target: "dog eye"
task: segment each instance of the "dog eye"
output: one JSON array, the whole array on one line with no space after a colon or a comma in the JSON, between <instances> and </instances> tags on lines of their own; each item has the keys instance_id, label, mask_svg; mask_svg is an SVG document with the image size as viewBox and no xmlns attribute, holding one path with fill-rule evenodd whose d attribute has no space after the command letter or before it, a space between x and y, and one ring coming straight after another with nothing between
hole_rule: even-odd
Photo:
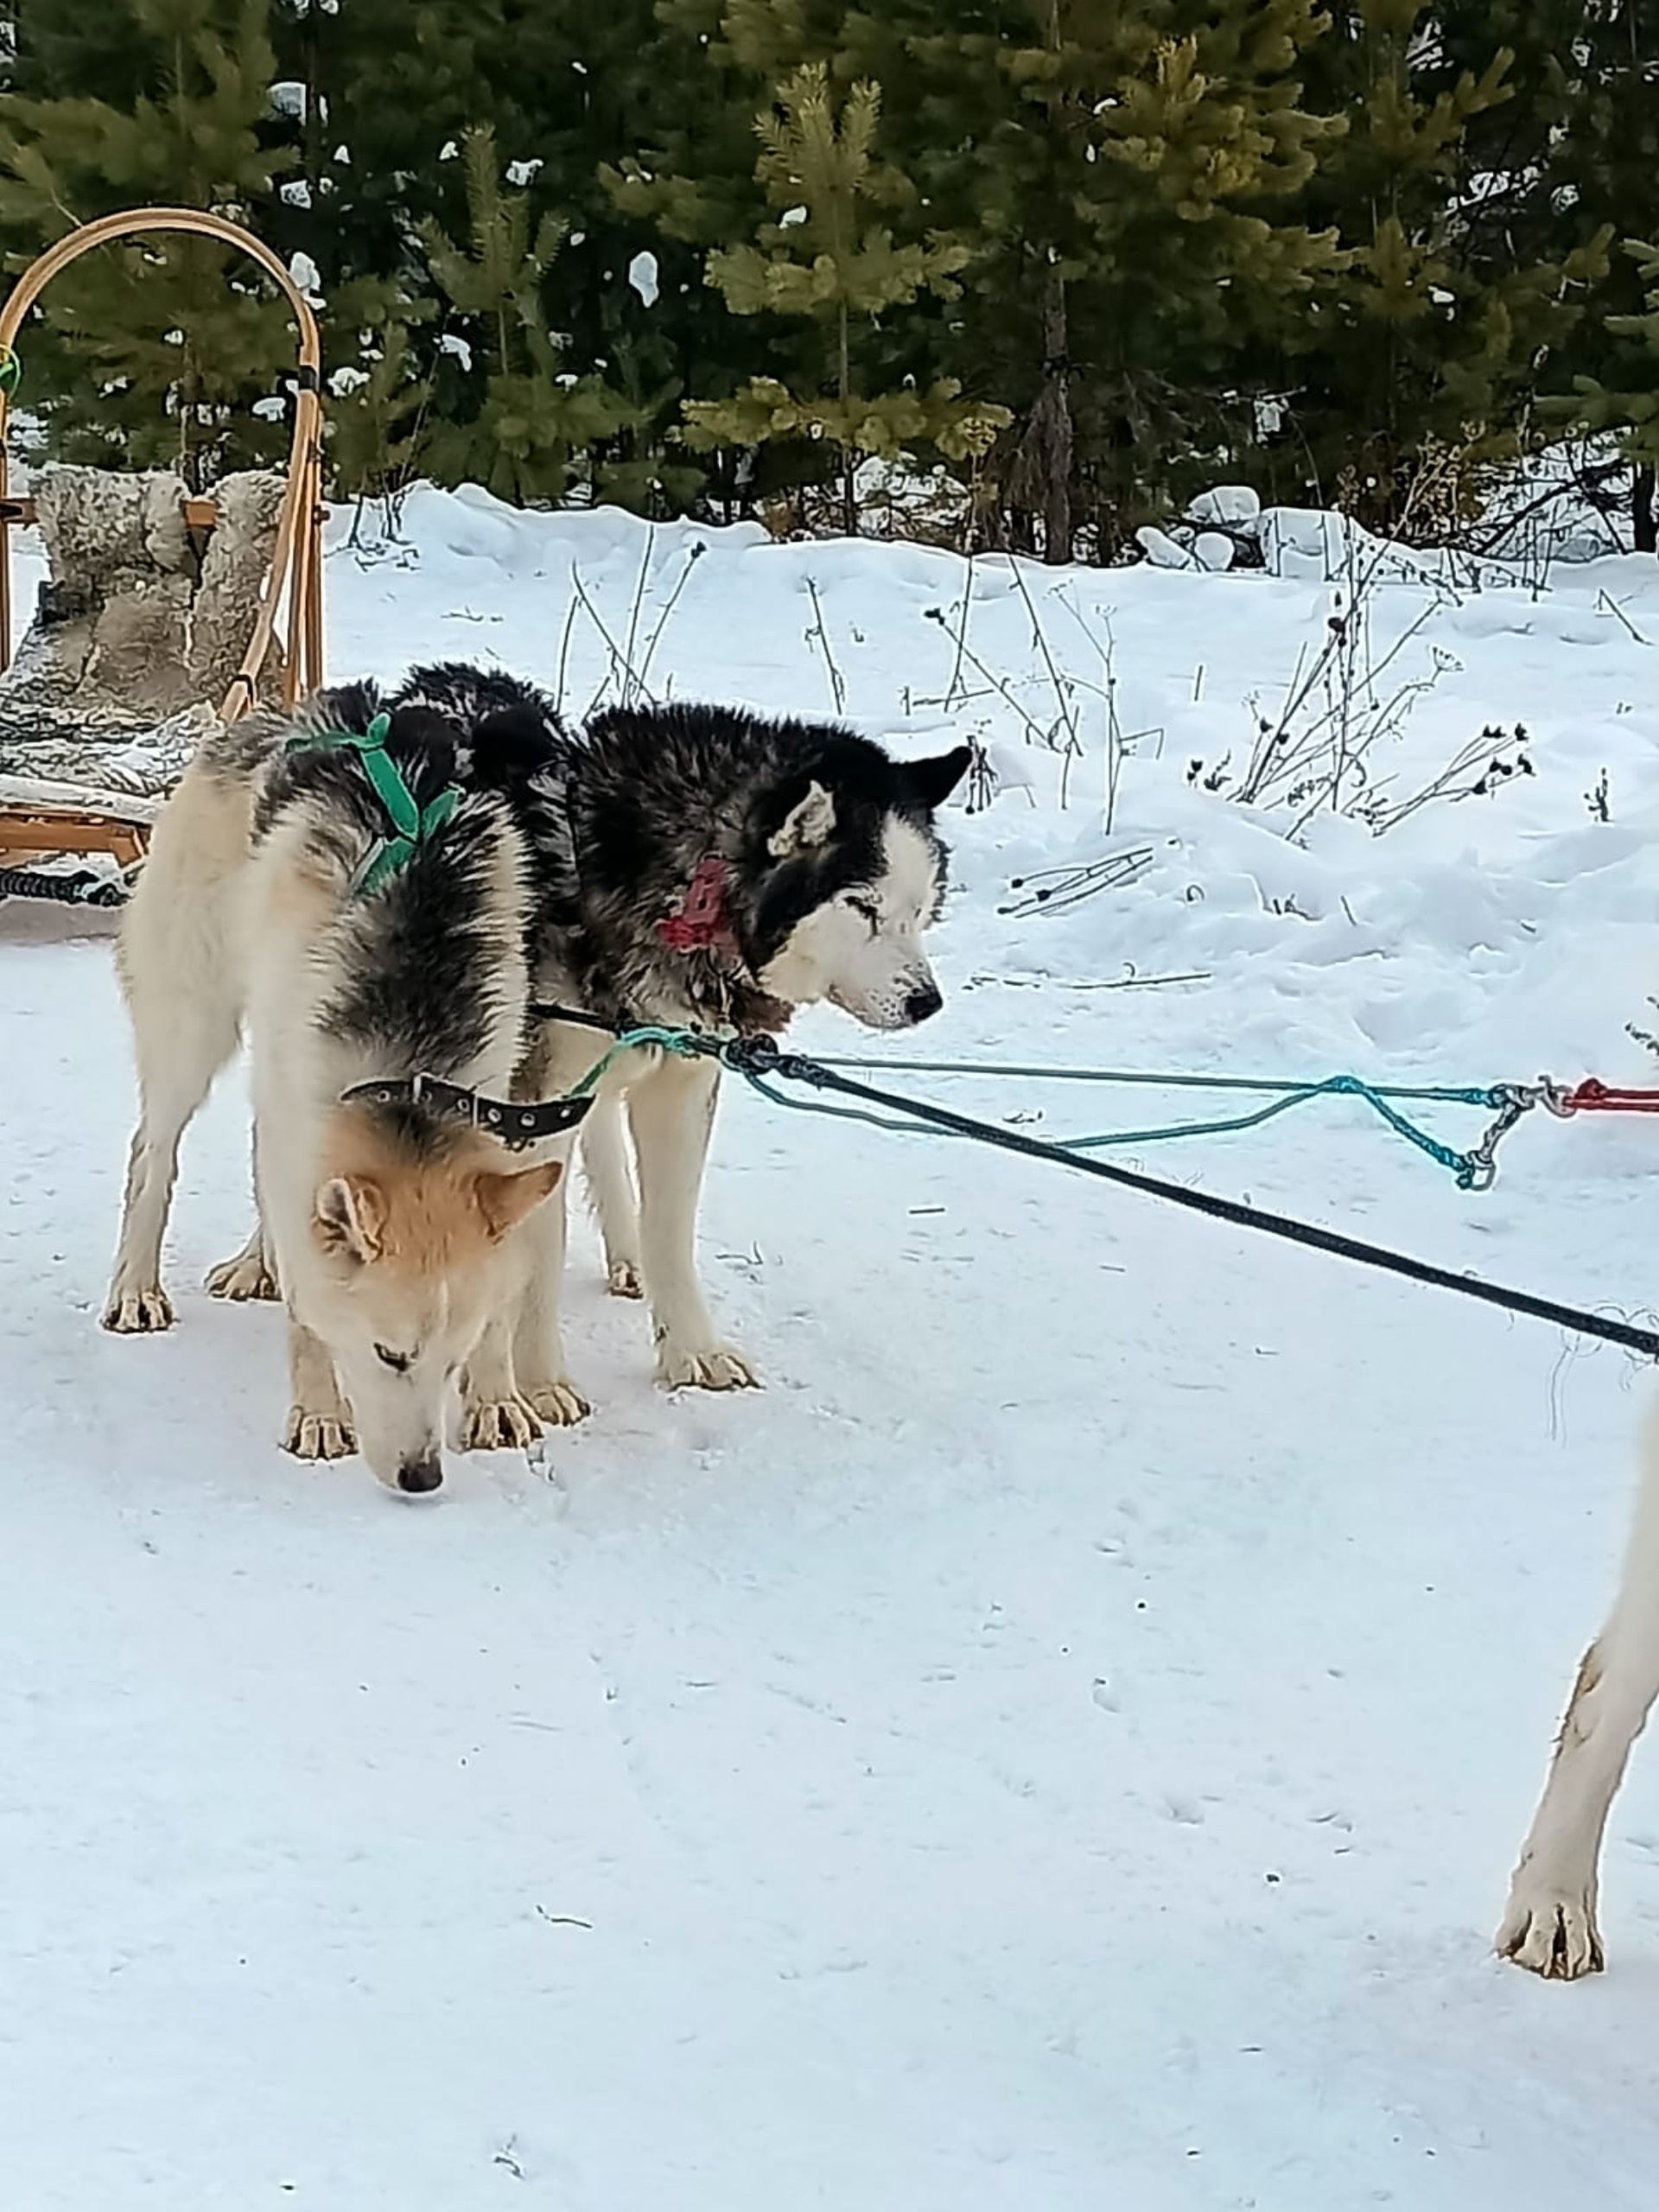
<instances>
[{"instance_id":1,"label":"dog eye","mask_svg":"<svg viewBox=\"0 0 1659 2212\"><path fill-rule=\"evenodd\" d=\"M411 1362L411 1355L397 1351L377 1343L373 1348L377 1357L385 1366L398 1373L407 1372Z\"/></svg>"}]
</instances>

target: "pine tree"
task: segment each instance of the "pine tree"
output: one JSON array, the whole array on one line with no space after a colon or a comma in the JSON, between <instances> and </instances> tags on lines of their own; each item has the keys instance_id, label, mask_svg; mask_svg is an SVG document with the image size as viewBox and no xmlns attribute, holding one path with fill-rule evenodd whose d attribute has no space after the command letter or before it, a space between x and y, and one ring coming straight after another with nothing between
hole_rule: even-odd
<instances>
[{"instance_id":1,"label":"pine tree","mask_svg":"<svg viewBox=\"0 0 1659 2212\"><path fill-rule=\"evenodd\" d=\"M934 233L925 240L896 245L889 226L870 213L905 204L913 190L897 169L873 157L881 99L874 83L855 82L838 115L830 97L826 66L809 63L779 86L774 107L756 121L762 149L756 172L778 215L760 226L757 240L711 252L706 274L735 315L805 318L822 333L824 358L804 391L791 391L775 378L757 378L728 402L690 402L686 411L691 445L760 444L778 436L826 440L841 457L844 528L856 531L855 471L862 455L890 459L925 443L955 459L983 451L1008 418L1006 410L961 400L959 384L943 378L926 391L900 390L870 397L862 391L855 368L855 327L928 290L948 300L958 295L955 276L969 257L967 247Z\"/></svg>"},{"instance_id":2,"label":"pine tree","mask_svg":"<svg viewBox=\"0 0 1659 2212\"><path fill-rule=\"evenodd\" d=\"M1659 10L1651 0L1580 0L1569 30L1560 0L1549 11L1559 45L1552 74L1553 124L1540 166L1538 190L1555 235L1584 248L1610 238L1659 238ZM1574 429L1630 431L1624 449L1634 463L1630 499L1635 545L1649 553L1659 548L1659 518L1655 512L1655 453L1649 401L1659 382L1659 359L1653 347L1651 273L1640 246L1611 252L1591 287L1586 310L1554 351L1552 385L1572 390L1576 400L1548 404L1550 419Z\"/></svg>"},{"instance_id":3,"label":"pine tree","mask_svg":"<svg viewBox=\"0 0 1659 2212\"><path fill-rule=\"evenodd\" d=\"M567 370L561 340L549 330L543 303L544 284L568 234L565 219L545 211L532 229L530 206L523 192L502 192L494 130L486 124L467 132L464 142L470 245L458 246L434 220L422 227L433 275L450 308L449 352L437 397L444 418L432 432L428 455L433 474L444 482L477 481L503 499L524 504L560 499L571 488L578 457L626 424L630 410L599 378Z\"/></svg>"},{"instance_id":4,"label":"pine tree","mask_svg":"<svg viewBox=\"0 0 1659 2212\"><path fill-rule=\"evenodd\" d=\"M599 183L611 206L610 231L629 254L645 247L658 257L662 297L671 308L653 320L654 334L668 349L662 366L671 383L674 441L685 435L679 401L728 400L761 378L795 379L812 366L797 334L766 316L734 317L718 289L705 283L706 251L753 238L768 215L766 197L756 174L755 118L775 78L787 74L794 58L776 71L755 71L735 55L720 31L721 0L656 0L654 36L642 46L642 81L632 86L629 112L598 167ZM712 447L696 462L728 520L772 495L823 480L824 454L810 442L774 436L757 447Z\"/></svg>"},{"instance_id":5,"label":"pine tree","mask_svg":"<svg viewBox=\"0 0 1659 2212\"><path fill-rule=\"evenodd\" d=\"M1633 513L1636 550L1655 552L1659 523L1654 511L1654 486L1659 470L1659 245L1626 240L1624 251L1643 289L1645 304L1640 312L1610 315L1606 337L1618 350L1602 378L1580 374L1573 399L1558 411L1582 430L1611 433L1634 470Z\"/></svg>"},{"instance_id":6,"label":"pine tree","mask_svg":"<svg viewBox=\"0 0 1659 2212\"><path fill-rule=\"evenodd\" d=\"M1300 219L1294 199L1335 125L1306 111L1297 71L1322 26L1311 0L1236 0L1224 8L1137 0L1105 10L1079 0L982 0L954 10L947 27L925 0L896 0L893 6L849 19L848 66L873 67L906 99L901 135L923 147L912 170L930 203L976 247L965 303L949 335L1018 410L1020 429L998 455L1005 527L1014 543L1039 543L1051 561L1071 558L1080 502L1103 555L1114 551L1141 516L1181 500L1189 466L1211 470L1248 418L1234 393L1249 378L1248 350L1292 323L1334 259L1332 245Z\"/></svg>"},{"instance_id":7,"label":"pine tree","mask_svg":"<svg viewBox=\"0 0 1659 2212\"><path fill-rule=\"evenodd\" d=\"M1086 0L959 0L947 13L932 0L885 0L881 9L849 10L827 0L725 0L715 36L706 27L712 0L673 0L676 16L690 21L701 7L712 60L772 83L806 61L824 60L837 87L868 79L882 89L878 159L908 180L908 200L885 211L901 246L941 233L968 250L957 301L924 295L867 336L872 375L928 390L944 378L1014 408L1018 424L990 458L1004 538L1070 558L1079 499L1092 508L1101 551L1112 551L1140 514L1179 492L1184 457L1203 449L1211 467L1246 354L1294 320L1335 250L1301 220L1294 200L1332 124L1304 111L1295 69L1321 27L1313 0L1234 0L1224 9L1173 0L1127 0L1104 10ZM652 153L653 191L664 220L708 225L733 196L728 169L694 146L678 173Z\"/></svg>"},{"instance_id":8,"label":"pine tree","mask_svg":"<svg viewBox=\"0 0 1659 2212\"><path fill-rule=\"evenodd\" d=\"M683 54L677 33L658 22L652 0L502 0L502 35L487 51L491 105L503 152L517 156L532 210L556 209L569 226L546 301L551 326L563 334L567 368L597 374L626 406L630 417L590 458L594 493L653 515L677 512L702 490L708 470L684 448L678 407L723 316L702 287L699 257L621 208L605 181L607 169L658 129L707 127L717 121L719 92L698 55Z\"/></svg>"},{"instance_id":9,"label":"pine tree","mask_svg":"<svg viewBox=\"0 0 1659 2212\"><path fill-rule=\"evenodd\" d=\"M423 224L464 225L467 213L465 174L458 152L464 130L489 118L495 100L489 72L505 34L501 0L276 0L270 10L279 91L289 112L289 138L299 156L276 219L283 251L304 250L320 268L331 304L336 280L371 276L407 287L425 276L417 246Z\"/></svg>"},{"instance_id":10,"label":"pine tree","mask_svg":"<svg viewBox=\"0 0 1659 2212\"><path fill-rule=\"evenodd\" d=\"M283 429L250 411L293 350L289 314L253 270L232 264L217 243L169 237L106 249L74 264L56 280L22 347L29 407L43 419L53 450L67 459L175 467L198 489L227 469L275 456L285 447ZM30 95L22 91L0 97L0 169L7 239L19 264L77 222L133 204L167 202L217 209L258 229L288 156L260 143L272 66L259 0L132 0L124 101ZM40 66L27 25L18 74L26 84Z\"/></svg>"},{"instance_id":11,"label":"pine tree","mask_svg":"<svg viewBox=\"0 0 1659 2212\"><path fill-rule=\"evenodd\" d=\"M1320 166L1306 195L1312 217L1335 225L1348 254L1345 270L1308 327L1286 349L1285 382L1296 387L1294 444L1306 468L1298 495L1340 499L1375 527L1449 519L1421 512L1425 486L1451 475L1451 505L1467 507L1478 499L1486 468L1520 450L1537 376L1552 347L1568 339L1606 255L1605 233L1567 238L1552 226L1520 238L1516 207L1535 207L1536 168L1553 131L1546 83L1525 98L1512 49L1495 44L1467 9L1431 9L1424 0L1330 0L1333 29L1314 59L1316 97L1349 117L1349 129Z\"/></svg>"}]
</instances>

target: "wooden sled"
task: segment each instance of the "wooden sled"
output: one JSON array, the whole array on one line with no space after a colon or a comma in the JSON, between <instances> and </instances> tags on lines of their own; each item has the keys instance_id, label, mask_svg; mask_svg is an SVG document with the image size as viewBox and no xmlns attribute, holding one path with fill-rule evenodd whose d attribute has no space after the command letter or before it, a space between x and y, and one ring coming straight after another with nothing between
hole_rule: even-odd
<instances>
[{"instance_id":1,"label":"wooden sled","mask_svg":"<svg viewBox=\"0 0 1659 2212\"><path fill-rule=\"evenodd\" d=\"M9 496L7 448L17 335L41 292L64 268L96 246L147 233L175 232L213 238L238 249L259 264L292 307L298 331L298 384L285 491L276 520L273 550L246 648L215 710L221 721L236 721L256 703L284 609L280 696L289 705L322 682L321 523L321 335L311 307L281 260L251 232L226 219L193 209L152 207L111 215L72 231L30 264L0 310L0 701L12 665L11 531L36 521L35 501ZM113 903L124 894L124 881L142 861L160 798L86 780L0 772L0 893ZM118 872L67 874L29 863L73 854L106 856ZM184 527L205 538L219 521L214 499L188 498L181 501Z\"/></svg>"}]
</instances>

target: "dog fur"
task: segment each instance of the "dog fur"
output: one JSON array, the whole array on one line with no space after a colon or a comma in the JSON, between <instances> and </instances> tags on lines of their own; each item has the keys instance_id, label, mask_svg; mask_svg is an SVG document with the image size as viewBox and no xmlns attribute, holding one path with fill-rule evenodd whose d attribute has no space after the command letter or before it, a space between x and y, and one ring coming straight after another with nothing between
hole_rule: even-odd
<instances>
[{"instance_id":1,"label":"dog fur","mask_svg":"<svg viewBox=\"0 0 1659 2212\"><path fill-rule=\"evenodd\" d=\"M942 1001L921 940L943 900L947 859L933 817L969 764L965 748L920 763L896 764L877 746L832 726L768 720L733 709L690 705L608 709L575 736L560 735L524 788L543 894L537 987L545 1000L595 1014L613 1026L730 1026L745 1033L781 1031L797 1007L825 999L870 1027L896 1029L930 1018ZM668 1387L742 1388L755 1379L749 1361L717 1332L696 1276L695 1218L720 1077L714 1064L637 1053L601 1093L582 1144L613 1291L650 1298L659 1378ZM527 1080L538 1096L566 1090L592 1058L592 1037L550 1022L536 1041ZM664 936L699 873L712 863L721 871L721 912L712 943L674 950ZM620 1116L625 1109L640 1183L636 1201ZM422 673L421 696L437 696L432 672Z\"/></svg>"},{"instance_id":2,"label":"dog fur","mask_svg":"<svg viewBox=\"0 0 1659 2212\"><path fill-rule=\"evenodd\" d=\"M1545 1790L1522 1848L1496 1944L1501 1955L1545 1977L1570 1980L1602 1970L1605 1961L1598 1915L1599 1862L1607 1820L1633 1746L1659 1694L1659 1408L1645 1427L1637 1500L1618 1594L1608 1618L1581 1662L1555 1749Z\"/></svg>"},{"instance_id":3,"label":"dog fur","mask_svg":"<svg viewBox=\"0 0 1659 2212\"><path fill-rule=\"evenodd\" d=\"M319 1116L350 1082L419 1071L524 1099L569 1092L603 1049L591 1029L527 1016L532 996L592 1014L612 1026L728 1026L747 1033L780 1031L797 1006L827 999L871 1027L899 1028L928 1018L942 1001L920 941L943 899L947 858L933 817L969 764L966 748L907 765L842 728L692 706L618 708L569 733L540 693L507 676L451 664L417 670L391 695L360 683L317 696L297 727L361 731L386 709L419 798L458 778L468 795L427 861L468 834L496 862L457 874L444 933L410 952L397 976L372 966L387 891L342 904L342 887L384 824L360 766L349 750L285 752L286 729L256 718L214 740L168 805L124 932L122 966L138 1039L143 1108L108 1321L116 1329L166 1325L158 1251L180 1133L232 1046L245 1007L254 1046L256 1179L263 1218L244 1250L209 1278L219 1295L265 1296L302 1267L311 1311L330 1311L312 1264L331 1233L349 1264L374 1228L336 1198L318 1205L303 1255L267 1213L270 1194L293 1211L294 1182L270 1152L282 1116ZM755 1380L750 1363L716 1332L695 1270L696 1217L719 1077L715 1064L637 1050L620 1058L602 1083L582 1142L613 1291L650 1299L659 1377L667 1386L742 1387ZM513 1294L496 1300L467 1361L467 1444L517 1443L588 1410L565 1371L557 1319L566 1226L563 1200L532 1211L511 1243L521 1259ZM309 927L330 947L327 991L261 964ZM276 852L297 886L327 879L305 912L272 903ZM300 1447L334 1446L347 1431L338 1407L289 1437ZM385 1161L328 1177L385 1182ZM238 887L245 867L264 888L263 906Z\"/></svg>"},{"instance_id":4,"label":"dog fur","mask_svg":"<svg viewBox=\"0 0 1659 2212\"><path fill-rule=\"evenodd\" d=\"M482 786L467 791L444 830L371 898L355 896L355 875L386 826L360 764L349 753L284 741L337 727L338 696L322 696L294 724L263 715L208 741L163 811L122 933L118 963L136 1036L141 1102L106 1325L120 1332L164 1328L173 1317L159 1277L161 1246L182 1132L245 1029L251 1051L259 1233L230 1270L245 1290L279 1283L288 1307L292 1397L284 1441L301 1456L332 1458L357 1446L382 1480L410 1492L438 1486L448 1395L465 1372L467 1442L524 1441L536 1427L512 1389L479 1353L487 1322L523 1307L529 1255L521 1225L561 1181L561 1157L517 1166L494 1140L412 1109L340 1103L353 1084L426 1073L505 1097L523 1058L535 915L533 874L523 828L505 797ZM394 718L390 748L422 804L452 779L456 764L440 717L416 708ZM531 1362L531 1380L556 1389L558 1369Z\"/></svg>"}]
</instances>

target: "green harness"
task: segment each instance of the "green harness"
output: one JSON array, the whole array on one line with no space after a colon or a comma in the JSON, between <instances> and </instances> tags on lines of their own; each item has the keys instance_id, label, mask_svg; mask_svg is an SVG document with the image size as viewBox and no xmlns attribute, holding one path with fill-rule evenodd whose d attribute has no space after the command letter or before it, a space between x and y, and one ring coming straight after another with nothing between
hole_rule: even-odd
<instances>
[{"instance_id":1,"label":"green harness","mask_svg":"<svg viewBox=\"0 0 1659 2212\"><path fill-rule=\"evenodd\" d=\"M401 871L454 816L462 794L459 784L448 785L423 810L386 747L391 717L384 710L374 717L365 732L336 730L296 737L285 749L291 752L315 746L355 751L391 823L391 829L368 853L353 877L350 887L353 896L368 897Z\"/></svg>"}]
</instances>

